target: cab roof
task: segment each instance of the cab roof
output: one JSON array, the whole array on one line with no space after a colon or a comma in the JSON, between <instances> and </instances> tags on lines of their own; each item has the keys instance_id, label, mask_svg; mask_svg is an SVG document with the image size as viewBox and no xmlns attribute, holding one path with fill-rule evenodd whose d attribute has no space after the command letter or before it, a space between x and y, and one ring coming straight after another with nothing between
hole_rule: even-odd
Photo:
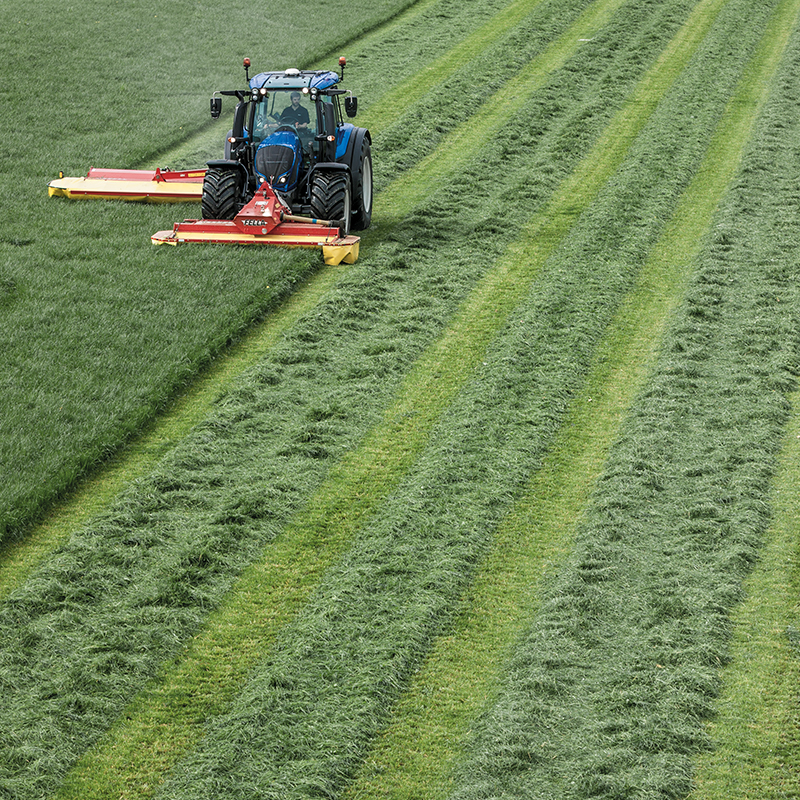
<instances>
[{"instance_id":1,"label":"cab roof","mask_svg":"<svg viewBox=\"0 0 800 800\"><path fill-rule=\"evenodd\" d=\"M321 90L329 88L340 81L340 75L332 71L303 71L296 69L289 69L279 72L263 72L251 78L249 83L250 89L291 89L314 88Z\"/></svg>"}]
</instances>

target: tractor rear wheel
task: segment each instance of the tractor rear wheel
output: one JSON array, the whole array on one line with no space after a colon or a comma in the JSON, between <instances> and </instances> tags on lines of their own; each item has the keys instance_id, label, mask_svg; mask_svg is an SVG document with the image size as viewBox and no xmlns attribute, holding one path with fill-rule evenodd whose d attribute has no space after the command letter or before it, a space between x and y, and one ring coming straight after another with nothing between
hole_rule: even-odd
<instances>
[{"instance_id":1,"label":"tractor rear wheel","mask_svg":"<svg viewBox=\"0 0 800 800\"><path fill-rule=\"evenodd\" d=\"M357 164L352 165L353 177L353 220L352 227L356 230L365 230L370 227L371 221L373 198L373 184L371 146L369 140L365 137L362 143L361 150Z\"/></svg>"},{"instance_id":2,"label":"tractor rear wheel","mask_svg":"<svg viewBox=\"0 0 800 800\"><path fill-rule=\"evenodd\" d=\"M209 167L204 177L201 206L203 219L232 220L239 210L240 188L240 175L238 170Z\"/></svg>"},{"instance_id":3,"label":"tractor rear wheel","mask_svg":"<svg viewBox=\"0 0 800 800\"><path fill-rule=\"evenodd\" d=\"M317 218L341 222L340 229L342 235L348 235L350 231L352 204L351 188L349 175L343 171L320 171L314 173L312 181L310 202L312 215Z\"/></svg>"}]
</instances>

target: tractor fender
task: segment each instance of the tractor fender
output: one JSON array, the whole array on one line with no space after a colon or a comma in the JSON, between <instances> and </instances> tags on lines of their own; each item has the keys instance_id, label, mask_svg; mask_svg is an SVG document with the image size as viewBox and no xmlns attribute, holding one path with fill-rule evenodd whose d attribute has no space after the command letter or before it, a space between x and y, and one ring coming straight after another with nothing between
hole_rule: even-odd
<instances>
[{"instance_id":1,"label":"tractor fender","mask_svg":"<svg viewBox=\"0 0 800 800\"><path fill-rule=\"evenodd\" d=\"M248 179L249 175L248 171L245 165L239 161L230 159L218 159L206 161L207 167L223 169L237 169L241 171L245 181Z\"/></svg>"},{"instance_id":2,"label":"tractor fender","mask_svg":"<svg viewBox=\"0 0 800 800\"><path fill-rule=\"evenodd\" d=\"M320 162L313 165L309 171L307 176L309 181L314 172L321 170L326 171L345 171L350 173L350 169L348 164L339 162Z\"/></svg>"},{"instance_id":3,"label":"tractor fender","mask_svg":"<svg viewBox=\"0 0 800 800\"><path fill-rule=\"evenodd\" d=\"M353 173L357 165L353 161L360 154L363 142L365 138L371 145L371 136L368 129L353 126L349 136L347 137L346 146L343 154L337 157L337 160L348 165Z\"/></svg>"},{"instance_id":4,"label":"tractor fender","mask_svg":"<svg viewBox=\"0 0 800 800\"><path fill-rule=\"evenodd\" d=\"M370 226L372 214L372 173L371 150L371 136L367 128L353 127L347 143L347 148L341 160L346 163L350 169L353 193L353 225L355 230L365 230ZM363 161L369 159L369 171ZM366 181L369 185L365 186Z\"/></svg>"},{"instance_id":5,"label":"tractor fender","mask_svg":"<svg viewBox=\"0 0 800 800\"><path fill-rule=\"evenodd\" d=\"M208 168L225 169L231 169L238 170L241 174L241 185L243 194L243 198L246 196L250 178L249 172L244 164L236 160L222 159L206 161Z\"/></svg>"}]
</instances>

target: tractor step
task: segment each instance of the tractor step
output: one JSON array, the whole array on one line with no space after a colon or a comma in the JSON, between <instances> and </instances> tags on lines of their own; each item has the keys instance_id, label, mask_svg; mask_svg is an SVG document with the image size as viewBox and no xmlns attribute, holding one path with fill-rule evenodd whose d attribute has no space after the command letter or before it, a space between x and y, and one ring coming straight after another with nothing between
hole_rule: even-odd
<instances>
[{"instance_id":1,"label":"tractor step","mask_svg":"<svg viewBox=\"0 0 800 800\"><path fill-rule=\"evenodd\" d=\"M105 169L91 167L85 177L65 177L61 172L58 179L50 182L48 186L49 196L64 196L70 199L117 199L152 203L199 202L202 198L202 186L206 169L200 169L177 171L159 168L149 170Z\"/></svg>"}]
</instances>

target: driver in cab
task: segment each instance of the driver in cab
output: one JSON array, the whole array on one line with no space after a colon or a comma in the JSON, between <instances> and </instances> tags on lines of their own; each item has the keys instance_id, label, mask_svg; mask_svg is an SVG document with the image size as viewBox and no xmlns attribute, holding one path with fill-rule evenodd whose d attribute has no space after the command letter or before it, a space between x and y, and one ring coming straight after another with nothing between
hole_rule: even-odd
<instances>
[{"instance_id":1,"label":"driver in cab","mask_svg":"<svg viewBox=\"0 0 800 800\"><path fill-rule=\"evenodd\" d=\"M308 127L309 121L309 114L307 109L300 105L301 96L299 92L291 92L290 97L291 105L287 106L280 115L280 124L290 125L298 129L304 129Z\"/></svg>"}]
</instances>

